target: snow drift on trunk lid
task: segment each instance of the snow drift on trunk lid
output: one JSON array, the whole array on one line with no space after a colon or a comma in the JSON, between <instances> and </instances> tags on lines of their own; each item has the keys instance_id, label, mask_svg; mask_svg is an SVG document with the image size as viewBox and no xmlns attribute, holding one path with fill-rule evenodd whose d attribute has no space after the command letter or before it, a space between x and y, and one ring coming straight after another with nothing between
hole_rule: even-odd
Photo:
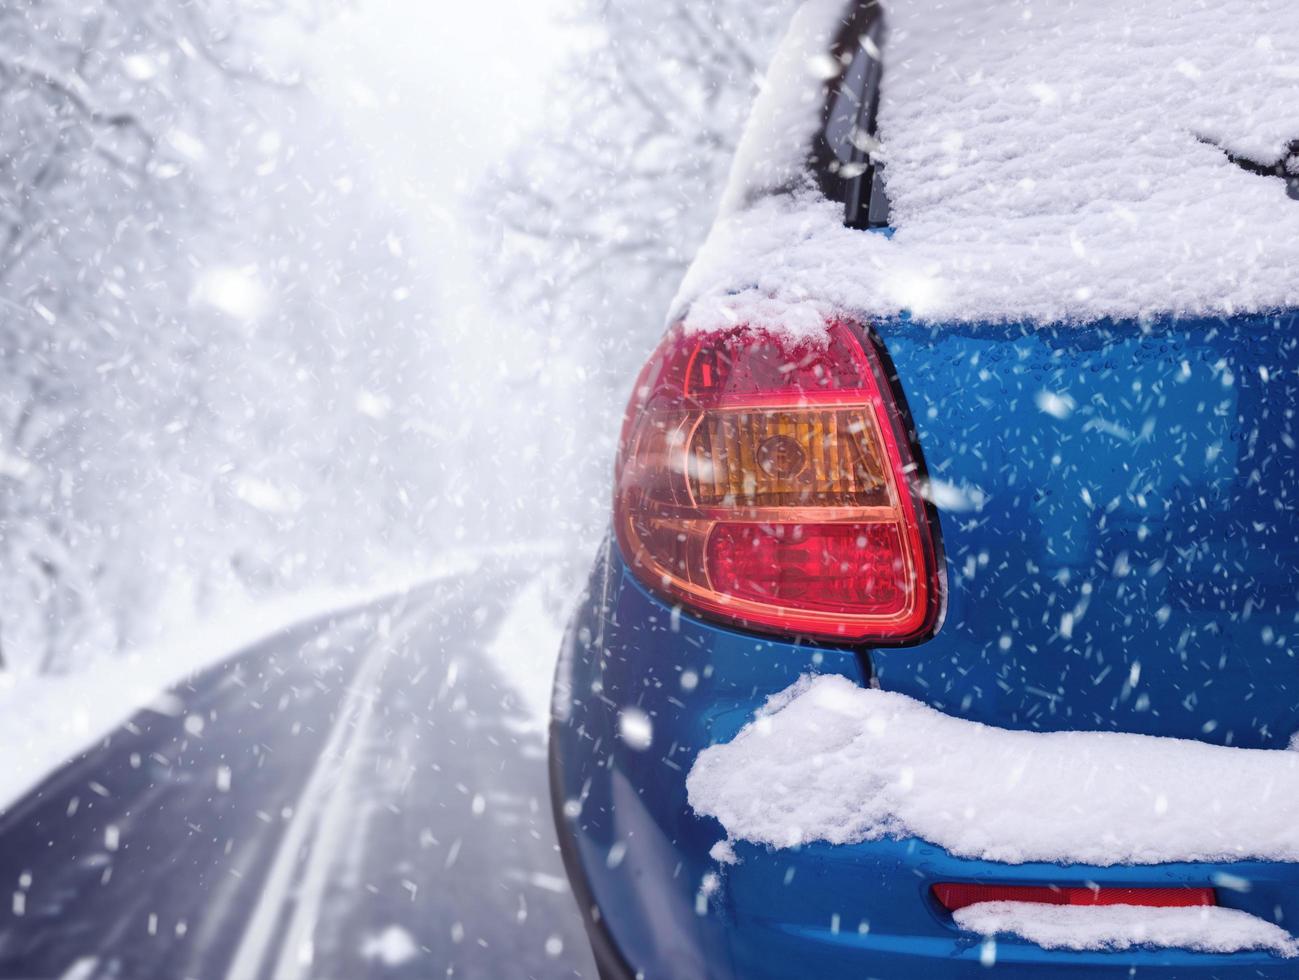
<instances>
[{"instance_id":1,"label":"snow drift on trunk lid","mask_svg":"<svg viewBox=\"0 0 1299 980\"><path fill-rule=\"evenodd\" d=\"M908 311L927 320L1068 322L1162 314L1225 314L1299 307L1299 203L1288 196L1286 179L1247 170L1283 166L1299 136L1299 17L1287 0L1182 0L1003 3L996 0L888 0L880 129L895 237L844 229L840 205L826 201L802 174L824 96L826 53L841 25L845 0L810 0L800 11L772 69L737 158L721 217L685 282L674 313L700 329L742 323L805 332L836 310L886 316Z\"/></svg>"},{"instance_id":2,"label":"snow drift on trunk lid","mask_svg":"<svg viewBox=\"0 0 1299 980\"><path fill-rule=\"evenodd\" d=\"M915 836L958 856L1009 863L1056 862L1101 866L1246 860L1299 861L1299 751L1238 749L1168 738L1117 733L1009 731L950 717L901 694L862 688L840 676L804 680L780 695L731 742L701 752L686 780L690 805L700 814L717 818L731 837L785 849L822 840L834 844Z\"/></svg>"}]
</instances>

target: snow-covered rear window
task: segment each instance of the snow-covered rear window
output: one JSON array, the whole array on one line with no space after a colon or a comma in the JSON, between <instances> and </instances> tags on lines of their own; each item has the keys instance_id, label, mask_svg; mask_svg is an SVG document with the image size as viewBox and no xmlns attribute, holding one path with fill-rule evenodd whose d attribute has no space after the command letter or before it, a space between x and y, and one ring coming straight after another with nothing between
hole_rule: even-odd
<instances>
[{"instance_id":1,"label":"snow-covered rear window","mask_svg":"<svg viewBox=\"0 0 1299 980\"><path fill-rule=\"evenodd\" d=\"M844 229L841 209L806 179L807 153L821 123L827 83L825 55L852 8L840 0L811 0L801 9L771 71L739 153L718 224L687 279L675 309L698 328L744 322L781 329L841 311L885 317L906 311L927 320L1071 322L1175 314L1223 315L1299 307L1299 202L1288 196L1285 174L1299 130L1299 21L1291 5L1273 0L1182 0L1007 3L984 0L889 0L879 123L894 229L892 238Z\"/></svg>"}]
</instances>

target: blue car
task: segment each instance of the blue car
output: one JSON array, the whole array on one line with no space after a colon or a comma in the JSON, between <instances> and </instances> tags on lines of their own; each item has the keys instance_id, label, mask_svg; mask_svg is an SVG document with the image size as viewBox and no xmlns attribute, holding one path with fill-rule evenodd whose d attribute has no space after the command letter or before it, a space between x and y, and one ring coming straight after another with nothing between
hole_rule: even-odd
<instances>
[{"instance_id":1,"label":"blue car","mask_svg":"<svg viewBox=\"0 0 1299 980\"><path fill-rule=\"evenodd\" d=\"M635 382L619 445L612 524L560 653L550 740L551 787L561 847L603 978L974 977L993 971L1015 977L1299 977L1299 960L1263 948L1226 952L1133 943L1126 948L1055 948L1014 935L984 936L959 928L954 913L977 901L1225 907L1299 933L1299 866L1279 860L1094 865L1051 861L1002 862L957 855L937 843L898 833L843 844L812 840L787 849L739 838L691 805L686 781L702 751L734 740L771 699L811 676L838 676L863 689L901 693L952 718L1014 732L1119 732L1242 749L1287 749L1299 725L1299 484L1299 315L1274 309L1209 316L1108 317L1077 327L1007 319L940 323L913 315L835 314L818 344L743 328L698 330L676 321ZM819 123L806 150L806 175L856 236L892 236L884 162L871 154L887 35L875 3L850 4L829 56L844 70L825 82Z\"/></svg>"}]
</instances>

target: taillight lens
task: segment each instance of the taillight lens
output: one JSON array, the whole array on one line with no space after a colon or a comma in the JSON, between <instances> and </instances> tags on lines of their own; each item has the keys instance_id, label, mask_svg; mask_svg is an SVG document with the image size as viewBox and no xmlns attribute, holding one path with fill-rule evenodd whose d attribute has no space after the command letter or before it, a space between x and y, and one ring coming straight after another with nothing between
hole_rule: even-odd
<instances>
[{"instance_id":1,"label":"taillight lens","mask_svg":"<svg viewBox=\"0 0 1299 980\"><path fill-rule=\"evenodd\" d=\"M854 324L835 323L822 341L801 343L743 328L703 335L672 330L641 373L625 419L616 481L615 526L622 551L643 581L698 611L758 629L818 637L897 645L922 639L934 630L940 604L939 567L931 522L917 490L917 470L901 411L888 384L878 353Z\"/></svg>"}]
</instances>

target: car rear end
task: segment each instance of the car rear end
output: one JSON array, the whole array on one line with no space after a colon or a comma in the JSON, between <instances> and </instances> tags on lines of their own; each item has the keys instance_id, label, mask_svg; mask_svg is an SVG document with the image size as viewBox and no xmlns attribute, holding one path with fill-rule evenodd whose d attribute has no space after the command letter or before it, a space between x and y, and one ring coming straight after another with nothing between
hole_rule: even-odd
<instances>
[{"instance_id":1,"label":"car rear end","mask_svg":"<svg viewBox=\"0 0 1299 980\"><path fill-rule=\"evenodd\" d=\"M605 976L752 978L978 976L990 968L1018 976L1299 977L1297 962L1273 951L1193 952L1183 948L1065 949L959 929L953 913L976 902L1230 908L1299 932L1299 866L1279 861L1012 864L960 856L906 834L840 844L813 842L783 849L729 839L721 823L692 809L686 779L703 749L732 740L775 697L810 675L838 675L858 686L902 693L949 716L1012 731L1132 732L1244 749L1286 749L1299 726L1295 625L1299 620L1299 514L1295 509L1299 383L1299 319L1292 312L1100 319L1083 329L1025 321L962 323L844 313L829 319L819 340L792 331L672 328L636 382L623 431L611 531L565 641L557 675L551 743L552 786L561 843ZM825 132L842 101L832 85L817 133L820 181L859 235L889 235L874 168L834 154ZM875 15L864 4L844 20L847 38L874 37ZM873 112L869 90L856 89L853 111ZM863 81L851 54L842 61L853 86ZM1083 784L1062 808L1088 805Z\"/></svg>"}]
</instances>

